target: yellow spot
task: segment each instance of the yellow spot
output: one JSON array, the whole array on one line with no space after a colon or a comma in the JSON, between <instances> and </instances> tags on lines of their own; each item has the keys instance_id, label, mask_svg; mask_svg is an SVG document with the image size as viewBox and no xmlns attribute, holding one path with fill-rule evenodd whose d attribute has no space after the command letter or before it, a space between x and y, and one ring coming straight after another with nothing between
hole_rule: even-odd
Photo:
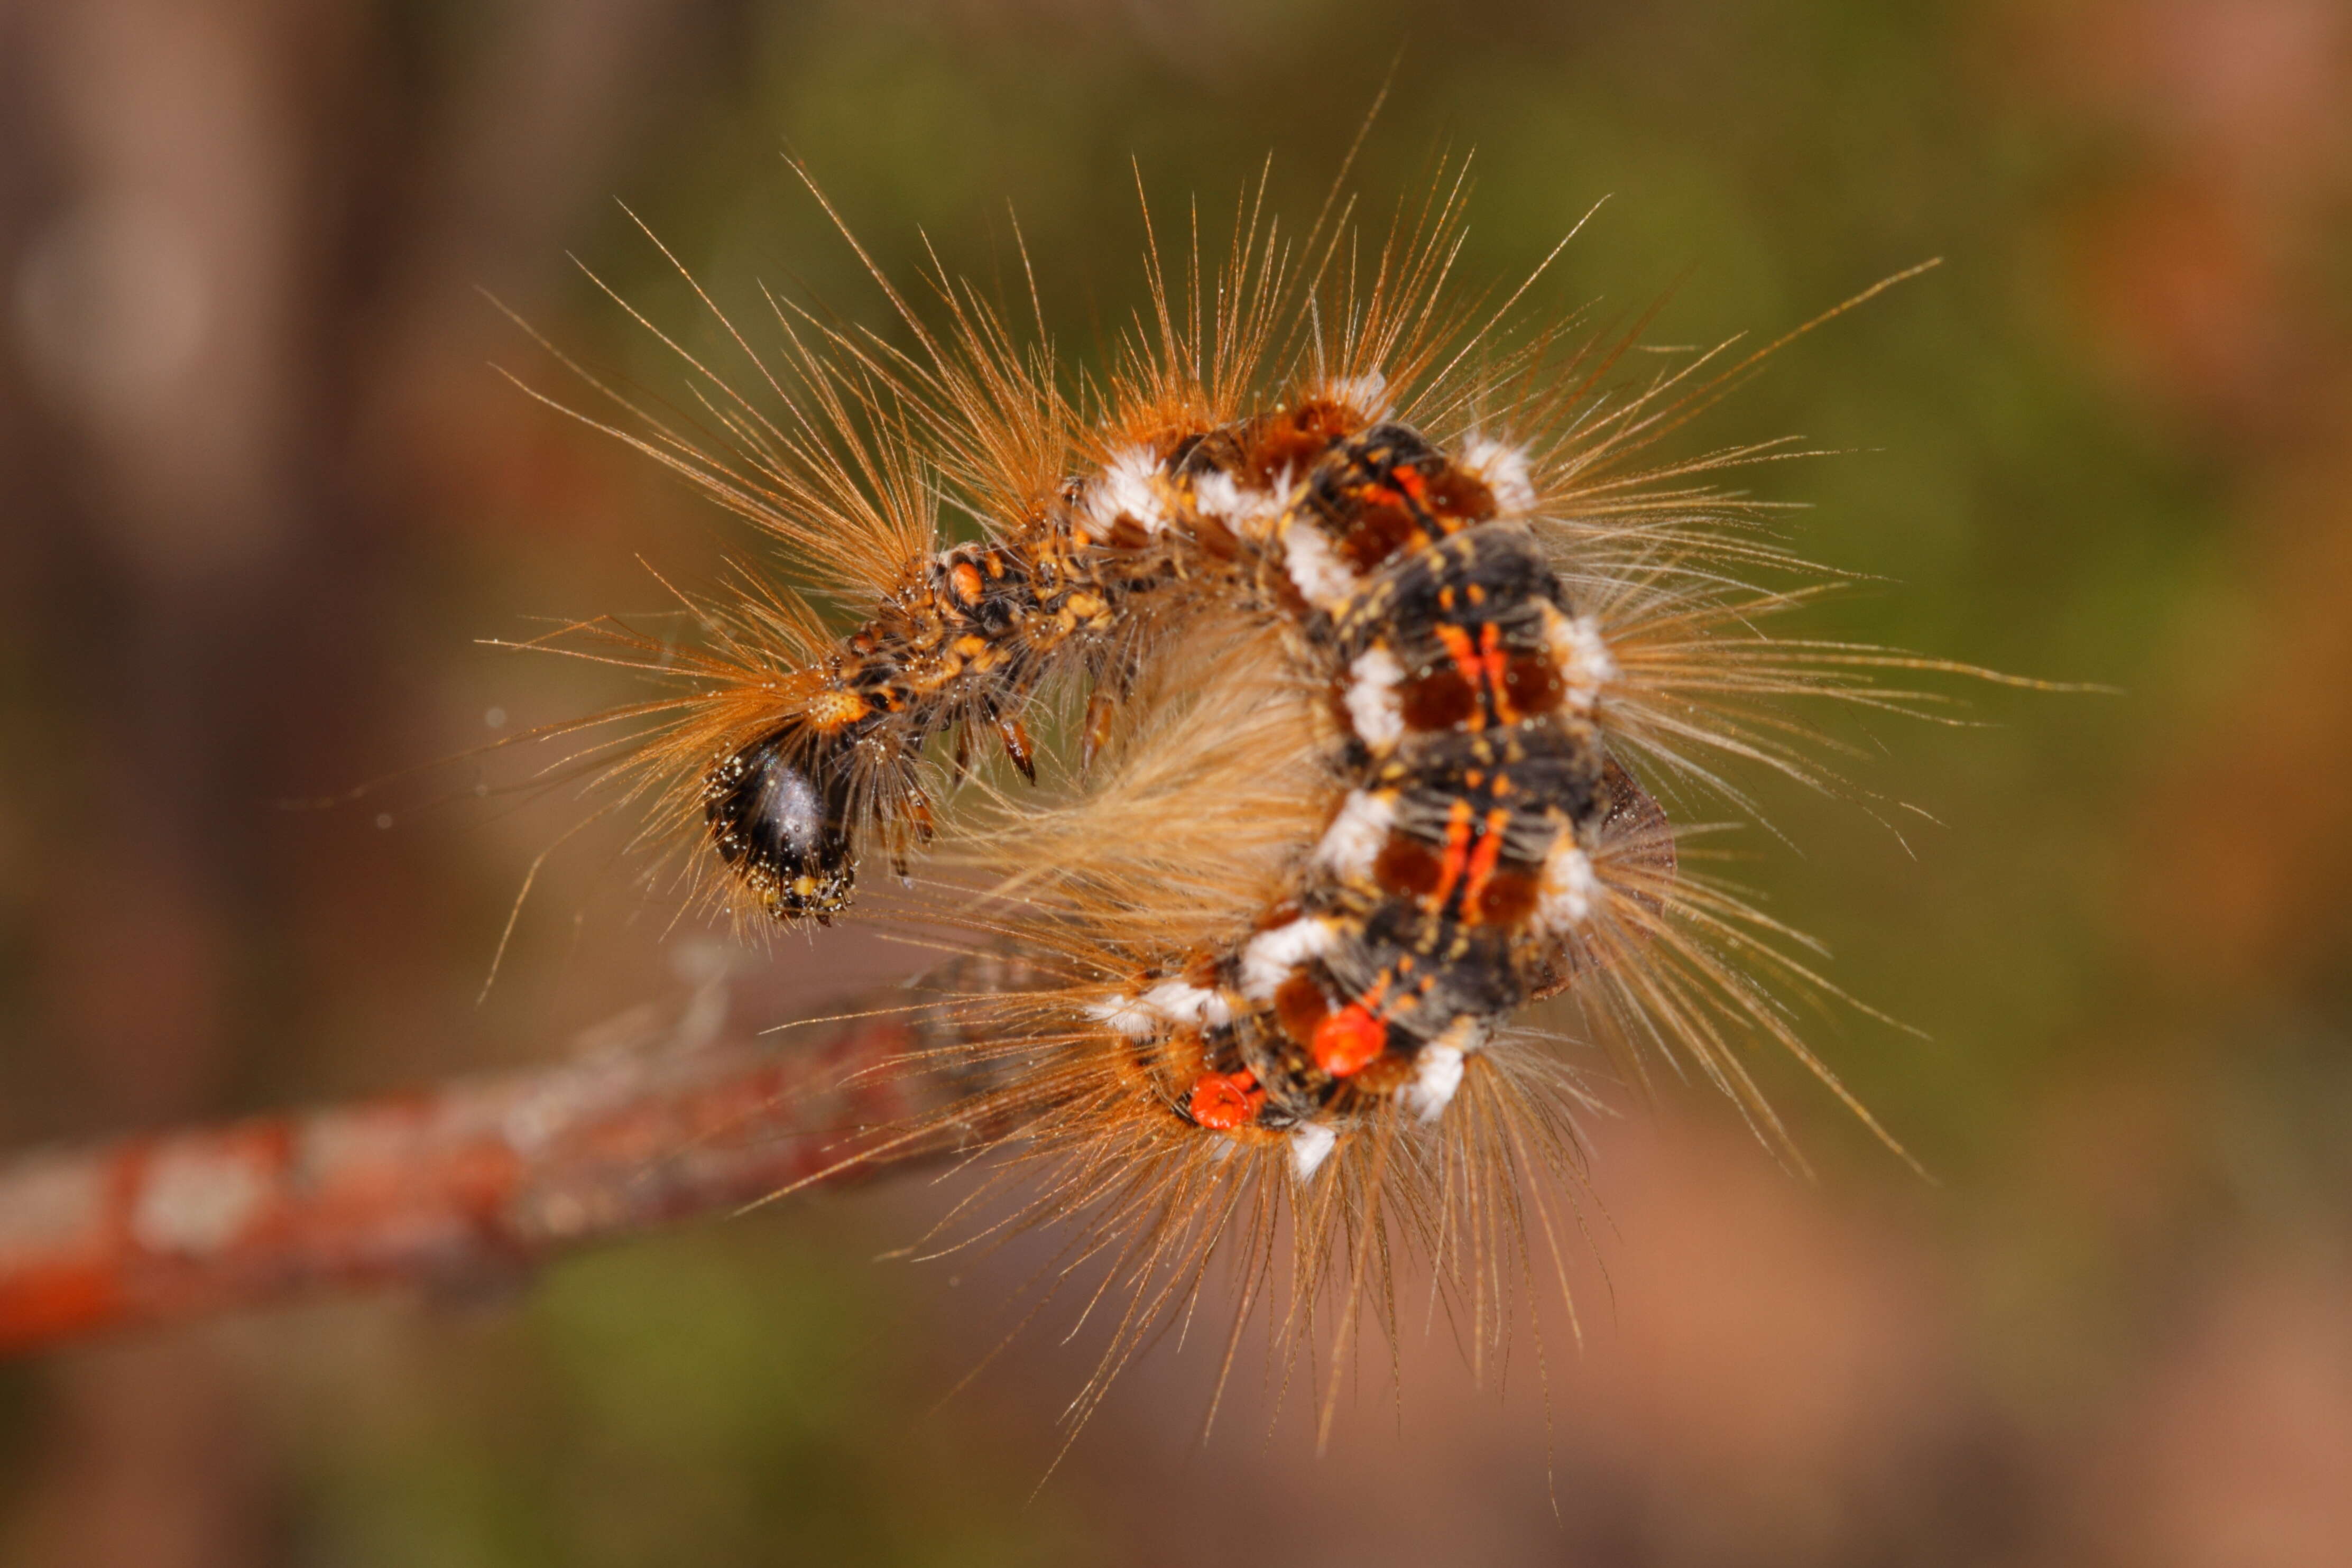
<instances>
[{"instance_id":1,"label":"yellow spot","mask_svg":"<svg viewBox=\"0 0 2352 1568\"><path fill-rule=\"evenodd\" d=\"M870 705L856 692L839 689L831 689L812 696L805 713L810 723L821 731L831 732L864 718L872 711Z\"/></svg>"}]
</instances>

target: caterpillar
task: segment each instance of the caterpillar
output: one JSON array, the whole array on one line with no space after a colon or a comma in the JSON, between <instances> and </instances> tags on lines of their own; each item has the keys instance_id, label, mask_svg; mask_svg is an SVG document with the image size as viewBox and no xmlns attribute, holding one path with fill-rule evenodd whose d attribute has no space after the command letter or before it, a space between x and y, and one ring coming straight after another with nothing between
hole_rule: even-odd
<instances>
[{"instance_id":1,"label":"caterpillar","mask_svg":"<svg viewBox=\"0 0 2352 1568\"><path fill-rule=\"evenodd\" d=\"M1149 309L1100 379L1075 378L1056 362L1032 284L1035 341L942 269L919 310L859 247L902 335L856 332L771 294L779 350L766 355L693 284L756 378L756 397L671 339L707 418L667 423L591 377L626 414L610 421L550 400L670 467L755 526L846 625L760 566L740 567L729 594L688 600L712 636L684 647L605 620L572 629L682 689L608 715L639 724L608 774L713 897L755 930L830 925L866 907L962 933L918 1007L928 1033L904 1069L961 1074L961 1103L858 1150L857 1161L976 1141L997 1171L959 1210L971 1239L1058 1219L1069 1239L1046 1287L1124 1302L1076 1421L1158 1327L1192 1315L1218 1257L1239 1266L1224 1365L1261 1307L1295 1345L1326 1323L1336 1359L1366 1305L1387 1321L1400 1258L1418 1255L1487 1347L1500 1347L1514 1282L1566 1266L1556 1194L1575 1191L1584 1080L1529 1005L1556 996L1637 1076L1654 1058L1697 1068L1777 1143L1787 1136L1743 1059L1745 1039L1779 1043L1869 1121L1794 1030L1790 994L1835 994L1767 919L1701 873L1669 802L1746 809L1740 767L1827 783L1795 698L1916 713L1933 696L1880 683L1888 669L1983 673L1891 650L1772 637L1768 626L1832 578L1775 542L1763 507L1714 487L1721 471L1788 451L1777 442L1659 461L1654 448L1786 343L1694 354L1642 382L1628 374L1635 332L1579 340L1520 314L1533 278L1485 310L1454 285L1468 188L1460 170L1399 214L1369 261L1343 202L1293 244L1256 195L1242 203L1223 261L1204 269L1197 218L1181 287L1148 240ZM859 889L859 869L878 855L908 887L923 864L928 898ZM1000 747L1019 784L973 763L982 742ZM976 520L976 538L942 538L943 506Z\"/></svg>"}]
</instances>

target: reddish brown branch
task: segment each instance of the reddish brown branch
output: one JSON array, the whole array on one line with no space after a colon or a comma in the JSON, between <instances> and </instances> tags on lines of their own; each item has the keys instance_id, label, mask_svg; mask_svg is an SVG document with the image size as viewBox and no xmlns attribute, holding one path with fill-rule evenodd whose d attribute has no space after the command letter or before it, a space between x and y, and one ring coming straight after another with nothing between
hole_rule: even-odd
<instances>
[{"instance_id":1,"label":"reddish brown branch","mask_svg":"<svg viewBox=\"0 0 2352 1568\"><path fill-rule=\"evenodd\" d=\"M890 1018L856 1021L817 1041L685 1045L695 1009L674 1032L551 1068L330 1109L121 1140L94 1148L36 1152L0 1165L0 1354L40 1349L82 1335L342 1290L399 1286L462 1286L499 1279L577 1246L688 1216L726 1211L810 1177L845 1181L856 1169L832 1173L861 1136L919 1111L942 1085L875 1068L905 1053L918 1023Z\"/></svg>"}]
</instances>

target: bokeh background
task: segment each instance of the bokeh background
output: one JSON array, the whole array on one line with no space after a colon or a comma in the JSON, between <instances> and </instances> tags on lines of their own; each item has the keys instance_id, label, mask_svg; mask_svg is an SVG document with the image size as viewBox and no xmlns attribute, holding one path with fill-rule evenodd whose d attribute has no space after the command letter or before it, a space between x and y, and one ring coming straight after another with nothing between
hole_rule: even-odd
<instances>
[{"instance_id":1,"label":"bokeh background","mask_svg":"<svg viewBox=\"0 0 2352 1568\"><path fill-rule=\"evenodd\" d=\"M1835 977L1929 1038L1829 1020L1822 1048L1937 1178L1916 1180L1792 1070L1765 1069L1821 1172L1801 1182L1696 1091L1594 1126L1594 1230L1579 1279L1586 1340L1475 1386L1444 1332L1405 1343L1395 1399L1376 1356L1326 1453L1252 1381L1201 1451L1206 1355L1155 1356L1039 1491L1082 1361L1035 1333L954 1397L1025 1261L877 1262L946 1202L922 1181L703 1226L577 1260L495 1300L333 1303L89 1347L0 1369L0 1561L67 1565L1242 1562L1328 1563L2322 1564L2352 1552L2352 13L2335 0L2095 0L1970 4L842 0L4 0L0 23L0 1147L228 1115L560 1057L580 1032L675 986L669 910L604 849L558 857L488 1003L474 998L523 870L578 809L471 791L465 763L336 811L281 809L608 699L594 674L478 647L558 616L660 607L637 556L691 582L740 536L643 463L528 401L489 367L546 370L486 289L565 345L658 389L676 379L565 258L573 252L666 322L691 309L614 203L623 199L733 300L766 278L870 319L879 306L779 157L803 155L880 258L905 270L927 231L959 271L1003 278L1014 206L1066 344L1083 358L1138 298L1132 155L1162 212L1223 206L1270 151L1281 204L1307 213L1394 64L1358 184L1381 209L1447 151L1476 153L1468 277L1515 278L1601 196L1551 297L1623 314L1664 297L1660 342L1780 329L1927 256L1946 267L1801 342L1709 424L1710 440L1798 433L1843 454L1758 475L1815 555L1872 576L1814 625L2120 694L1979 693L1969 729L1878 724L1857 782L1933 816L1774 795L1795 855L1759 838L1748 879L1835 951ZM816 1007L908 962L840 932L775 955L783 986Z\"/></svg>"}]
</instances>

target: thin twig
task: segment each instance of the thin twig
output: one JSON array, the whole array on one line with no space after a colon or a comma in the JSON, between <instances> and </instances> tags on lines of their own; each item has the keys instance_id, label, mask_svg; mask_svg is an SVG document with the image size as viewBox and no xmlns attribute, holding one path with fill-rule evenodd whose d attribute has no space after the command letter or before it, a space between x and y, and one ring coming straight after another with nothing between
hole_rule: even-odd
<instances>
[{"instance_id":1,"label":"thin twig","mask_svg":"<svg viewBox=\"0 0 2352 1568\"><path fill-rule=\"evenodd\" d=\"M578 1247L698 1216L721 1215L794 1184L847 1184L872 1168L846 1157L877 1134L944 1103L955 1089L938 1075L893 1069L923 1046L927 1009L900 1009L846 1020L815 1038L696 1041L692 1002L676 1029L545 1068L436 1086L422 1092L23 1155L0 1165L0 1355L43 1350L79 1337L341 1292L396 1288L479 1291Z\"/></svg>"}]
</instances>

